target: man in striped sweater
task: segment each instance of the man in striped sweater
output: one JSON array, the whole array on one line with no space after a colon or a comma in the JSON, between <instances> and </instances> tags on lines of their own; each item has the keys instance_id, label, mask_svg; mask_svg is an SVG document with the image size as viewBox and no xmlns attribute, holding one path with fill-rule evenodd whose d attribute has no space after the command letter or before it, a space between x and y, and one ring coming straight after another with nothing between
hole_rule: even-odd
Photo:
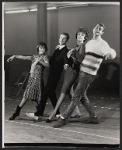
<instances>
[{"instance_id":1,"label":"man in striped sweater","mask_svg":"<svg viewBox=\"0 0 122 150\"><path fill-rule=\"evenodd\" d=\"M71 115L77 105L78 105L79 101L81 101L84 106L89 114L89 118L87 121L87 123L98 123L98 118L95 114L94 110L86 94L87 90L89 86L93 81L94 80L98 70L104 58L105 60L110 59L114 59L116 56L116 52L111 48L110 47L106 41L101 38L102 34L103 35L105 27L103 24L97 24L93 29L93 38L86 43L85 48L85 55L84 59L81 64L80 68L79 79L77 86L75 90L74 97L73 95L72 100L67 109L64 113L59 119L53 126L54 128L58 128L63 126L68 123L68 119Z\"/></svg>"}]
</instances>

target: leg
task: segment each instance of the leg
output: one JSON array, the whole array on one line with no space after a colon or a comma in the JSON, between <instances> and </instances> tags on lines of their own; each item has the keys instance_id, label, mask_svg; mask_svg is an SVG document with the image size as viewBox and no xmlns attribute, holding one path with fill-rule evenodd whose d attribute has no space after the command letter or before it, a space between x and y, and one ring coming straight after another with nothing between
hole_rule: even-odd
<instances>
[{"instance_id":1,"label":"leg","mask_svg":"<svg viewBox=\"0 0 122 150\"><path fill-rule=\"evenodd\" d=\"M49 94L49 97L54 108L55 108L57 103L57 99L55 91L51 91ZM58 114L60 114L59 107L58 107L55 113Z\"/></svg>"},{"instance_id":2,"label":"leg","mask_svg":"<svg viewBox=\"0 0 122 150\"><path fill-rule=\"evenodd\" d=\"M77 105L71 117L80 117L81 115L81 113L78 106ZM71 88L69 96L70 100L72 98L74 94L74 89L73 88L74 84Z\"/></svg>"},{"instance_id":3,"label":"leg","mask_svg":"<svg viewBox=\"0 0 122 150\"><path fill-rule=\"evenodd\" d=\"M42 98L38 106L37 107L37 111L34 113L26 113L27 116L37 121L39 121L41 119L41 115L42 117L45 109L45 108L48 97L48 93L45 88L43 95L42 94ZM40 116L40 117L39 118L39 116Z\"/></svg>"},{"instance_id":4,"label":"leg","mask_svg":"<svg viewBox=\"0 0 122 150\"><path fill-rule=\"evenodd\" d=\"M89 114L89 118L85 118L80 121L83 123L89 123L98 124L98 118L95 113L93 108L86 94L86 91L83 96L80 101L81 101L83 105Z\"/></svg>"},{"instance_id":5,"label":"leg","mask_svg":"<svg viewBox=\"0 0 122 150\"><path fill-rule=\"evenodd\" d=\"M46 93L46 94L43 94L43 98L41 99L40 104L38 105L38 107L37 107L37 111L34 113L35 114L35 116L43 116L43 114L46 106L46 103L48 98L48 94ZM46 95L47 94L47 95Z\"/></svg>"},{"instance_id":6,"label":"leg","mask_svg":"<svg viewBox=\"0 0 122 150\"><path fill-rule=\"evenodd\" d=\"M89 114L90 117L92 117L96 116L93 108L86 94L86 91L83 96L80 101L81 101L83 105Z\"/></svg>"},{"instance_id":7,"label":"leg","mask_svg":"<svg viewBox=\"0 0 122 150\"><path fill-rule=\"evenodd\" d=\"M56 114L57 111L62 103L64 99L66 94L65 93L61 93L55 108L49 118L49 120L52 120Z\"/></svg>"},{"instance_id":8,"label":"leg","mask_svg":"<svg viewBox=\"0 0 122 150\"><path fill-rule=\"evenodd\" d=\"M25 99L24 96L22 100L19 105L19 107L18 105L14 113L9 119L9 120L13 120L18 116L19 116L21 110L23 106L27 103L28 99Z\"/></svg>"},{"instance_id":9,"label":"leg","mask_svg":"<svg viewBox=\"0 0 122 150\"><path fill-rule=\"evenodd\" d=\"M90 83L90 79L86 76L83 74L84 75L80 74L79 79L79 81L75 90L74 94L72 98L72 100L68 108L65 112L63 116L64 116L65 119L68 119L71 115L75 108L78 104L80 100L84 94L87 88Z\"/></svg>"},{"instance_id":10,"label":"leg","mask_svg":"<svg viewBox=\"0 0 122 150\"><path fill-rule=\"evenodd\" d=\"M23 98L19 105L19 107L22 107L27 103L28 99Z\"/></svg>"},{"instance_id":11,"label":"leg","mask_svg":"<svg viewBox=\"0 0 122 150\"><path fill-rule=\"evenodd\" d=\"M78 105L77 105L74 110L71 116L71 117L76 118L80 118L82 116Z\"/></svg>"}]
</instances>

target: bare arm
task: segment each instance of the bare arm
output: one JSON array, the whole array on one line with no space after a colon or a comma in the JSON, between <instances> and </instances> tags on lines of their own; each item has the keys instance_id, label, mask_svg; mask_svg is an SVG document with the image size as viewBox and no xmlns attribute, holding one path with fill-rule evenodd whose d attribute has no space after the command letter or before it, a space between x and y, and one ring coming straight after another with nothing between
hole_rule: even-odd
<instances>
[{"instance_id":1,"label":"bare arm","mask_svg":"<svg viewBox=\"0 0 122 150\"><path fill-rule=\"evenodd\" d=\"M16 58L18 59L27 60L31 60L31 57L33 56L26 56L18 55L15 55L11 56L11 57L7 59L7 62L11 61Z\"/></svg>"},{"instance_id":2,"label":"bare arm","mask_svg":"<svg viewBox=\"0 0 122 150\"><path fill-rule=\"evenodd\" d=\"M40 62L43 66L48 67L49 67L49 62L39 61L39 64Z\"/></svg>"}]
</instances>

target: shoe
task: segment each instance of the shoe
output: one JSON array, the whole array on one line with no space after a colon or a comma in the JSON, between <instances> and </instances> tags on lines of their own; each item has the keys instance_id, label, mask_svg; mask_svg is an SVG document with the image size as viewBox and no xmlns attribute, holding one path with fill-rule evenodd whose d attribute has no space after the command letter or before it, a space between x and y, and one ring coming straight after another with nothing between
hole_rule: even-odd
<instances>
[{"instance_id":1,"label":"shoe","mask_svg":"<svg viewBox=\"0 0 122 150\"><path fill-rule=\"evenodd\" d=\"M59 128L65 125L66 125L66 119L59 118L57 122L52 126L55 128Z\"/></svg>"},{"instance_id":2,"label":"shoe","mask_svg":"<svg viewBox=\"0 0 122 150\"><path fill-rule=\"evenodd\" d=\"M90 117L86 119L81 120L81 123L85 123L88 124L86 123L90 124L88 123L94 124L98 124L99 123L98 118L97 116L93 116L95 117Z\"/></svg>"},{"instance_id":3,"label":"shoe","mask_svg":"<svg viewBox=\"0 0 122 150\"><path fill-rule=\"evenodd\" d=\"M59 114L54 117L57 117L53 119L54 120L57 119L56 120L60 118L62 116ZM52 120L51 118L50 120L49 117L46 121L46 123L48 123L52 122Z\"/></svg>"},{"instance_id":4,"label":"shoe","mask_svg":"<svg viewBox=\"0 0 122 150\"><path fill-rule=\"evenodd\" d=\"M47 118L46 123L49 123L53 121L49 119L48 119Z\"/></svg>"},{"instance_id":5,"label":"shoe","mask_svg":"<svg viewBox=\"0 0 122 150\"><path fill-rule=\"evenodd\" d=\"M36 117L34 113L26 113L27 116L37 121L39 120L39 117L37 115Z\"/></svg>"},{"instance_id":6,"label":"shoe","mask_svg":"<svg viewBox=\"0 0 122 150\"><path fill-rule=\"evenodd\" d=\"M13 120L18 116L20 116L18 114L14 113L9 119L9 120Z\"/></svg>"},{"instance_id":7,"label":"shoe","mask_svg":"<svg viewBox=\"0 0 122 150\"><path fill-rule=\"evenodd\" d=\"M56 118L60 118L61 116L61 114L57 114L56 117Z\"/></svg>"},{"instance_id":8,"label":"shoe","mask_svg":"<svg viewBox=\"0 0 122 150\"><path fill-rule=\"evenodd\" d=\"M13 120L18 116L19 116L21 109L23 108L18 106L17 107L14 113L9 119L9 120Z\"/></svg>"}]
</instances>

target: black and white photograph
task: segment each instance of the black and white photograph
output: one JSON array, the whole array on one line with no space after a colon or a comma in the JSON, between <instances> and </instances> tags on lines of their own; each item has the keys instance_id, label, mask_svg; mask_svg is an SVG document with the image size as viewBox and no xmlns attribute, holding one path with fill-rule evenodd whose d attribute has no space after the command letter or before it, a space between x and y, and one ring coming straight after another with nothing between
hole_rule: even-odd
<instances>
[{"instance_id":1,"label":"black and white photograph","mask_svg":"<svg viewBox=\"0 0 122 150\"><path fill-rule=\"evenodd\" d=\"M32 147L39 148L44 147L52 148L66 147L70 148L81 147L99 147L120 148L120 2L114 1L68 1L6 1L2 3L2 148L21 148Z\"/></svg>"}]
</instances>

